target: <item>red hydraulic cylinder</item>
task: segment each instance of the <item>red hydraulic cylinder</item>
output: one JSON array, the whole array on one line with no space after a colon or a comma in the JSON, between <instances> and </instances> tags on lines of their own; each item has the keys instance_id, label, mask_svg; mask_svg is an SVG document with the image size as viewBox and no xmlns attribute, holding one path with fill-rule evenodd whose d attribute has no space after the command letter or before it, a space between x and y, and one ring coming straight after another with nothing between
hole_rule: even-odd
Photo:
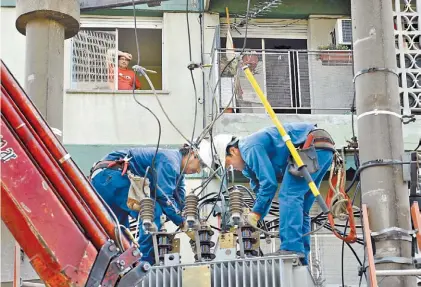
<instances>
[{"instance_id":1,"label":"red hydraulic cylinder","mask_svg":"<svg viewBox=\"0 0 421 287\"><path fill-rule=\"evenodd\" d=\"M118 242L115 233L115 229L119 228L113 220L111 216L98 197L93 188L79 169L61 144L57 139L47 124L38 111L8 70L2 61L1 68L1 78L2 84L12 97L13 102L14 102L39 136L54 158L60 165L60 166L93 213L103 227L110 238ZM130 245L129 241L122 235L123 245L127 249Z\"/></svg>"},{"instance_id":2,"label":"red hydraulic cylinder","mask_svg":"<svg viewBox=\"0 0 421 287\"><path fill-rule=\"evenodd\" d=\"M33 162L28 153L11 129L2 116L1 123L1 218L25 252L35 270L47 286L63 286L84 287L98 253L92 243L80 230L69 213L57 197L51 185Z\"/></svg>"},{"instance_id":3,"label":"red hydraulic cylinder","mask_svg":"<svg viewBox=\"0 0 421 287\"><path fill-rule=\"evenodd\" d=\"M31 154L36 162L55 188L60 196L65 202L67 206L73 214L94 244L98 250L105 244L107 237L103 231L95 222L88 212L77 197L75 191L68 185L67 181L63 176L57 163L53 162L45 152L43 148L36 139L37 136L31 133L30 128L19 116L4 88L2 86L2 99L1 112L7 121Z\"/></svg>"}]
</instances>

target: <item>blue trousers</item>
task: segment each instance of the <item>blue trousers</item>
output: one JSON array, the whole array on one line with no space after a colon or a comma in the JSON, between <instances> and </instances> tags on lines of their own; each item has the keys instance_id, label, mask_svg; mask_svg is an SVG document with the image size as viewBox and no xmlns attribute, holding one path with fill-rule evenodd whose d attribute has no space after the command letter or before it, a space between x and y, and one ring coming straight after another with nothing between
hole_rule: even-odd
<instances>
[{"instance_id":1,"label":"blue trousers","mask_svg":"<svg viewBox=\"0 0 421 287\"><path fill-rule=\"evenodd\" d=\"M121 171L108 169L105 169L97 174L92 180L92 183L96 190L104 200L110 207L118 219L120 224L129 227L129 215L134 218L138 218L138 212L132 210L127 207L127 201L130 184L130 180L128 179L127 175L121 176ZM143 255L142 260L147 261L152 264L155 263L152 237L150 234L146 234L142 227L142 222L140 219L139 224L139 237L138 242L140 246L139 249ZM155 205L155 213L154 222L159 230L161 226L160 218L162 214L162 208L157 202Z\"/></svg>"},{"instance_id":2,"label":"blue trousers","mask_svg":"<svg viewBox=\"0 0 421 287\"><path fill-rule=\"evenodd\" d=\"M298 252L306 254L302 264L308 264L308 258L310 250L310 235L303 237L304 234L310 232L311 226L310 210L314 202L315 198L309 188L307 183L304 178L294 176L286 170L279 193L280 219L279 228L281 243L280 249L283 250ZM318 188L322 180L331 165L333 157L333 152L326 150L317 150L317 155L320 169L311 175Z\"/></svg>"}]
</instances>

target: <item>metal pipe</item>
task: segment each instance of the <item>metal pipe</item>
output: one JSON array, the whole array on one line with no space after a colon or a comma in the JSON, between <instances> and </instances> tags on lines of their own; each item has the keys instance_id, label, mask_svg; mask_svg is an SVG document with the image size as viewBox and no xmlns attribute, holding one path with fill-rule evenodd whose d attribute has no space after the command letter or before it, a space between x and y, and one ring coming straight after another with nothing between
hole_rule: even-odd
<instances>
[{"instance_id":1,"label":"metal pipe","mask_svg":"<svg viewBox=\"0 0 421 287\"><path fill-rule=\"evenodd\" d=\"M30 126L19 114L14 108L8 92L2 86L1 89L3 94L2 98L1 112L14 131L29 151L43 172L51 182L59 194L61 199L65 201L67 206L70 211L86 232L91 239L96 248L99 250L102 246L106 242L107 238L103 230L100 228L89 214L86 208L81 204L81 200L76 195L76 191L72 189L67 180L63 175L57 163L53 161L48 153L40 143L40 139Z\"/></svg>"},{"instance_id":2,"label":"metal pipe","mask_svg":"<svg viewBox=\"0 0 421 287\"><path fill-rule=\"evenodd\" d=\"M115 232L116 224L89 182L68 154L60 142L55 136L47 124L33 104L13 77L2 61L1 70L1 80L2 84L9 92L13 94L13 101L38 135L50 152L53 157L60 165L67 177L73 185L102 226L105 230L108 236L115 241L120 241L116 237ZM130 243L123 235L122 239L124 248L130 248Z\"/></svg>"},{"instance_id":3,"label":"metal pipe","mask_svg":"<svg viewBox=\"0 0 421 287\"><path fill-rule=\"evenodd\" d=\"M405 270L376 270L376 275L379 276L421 276L421 269L409 269Z\"/></svg>"},{"instance_id":4,"label":"metal pipe","mask_svg":"<svg viewBox=\"0 0 421 287\"><path fill-rule=\"evenodd\" d=\"M14 253L14 272L13 283L13 287L20 287L21 275L21 249L19 244L16 240L15 242Z\"/></svg>"}]
</instances>

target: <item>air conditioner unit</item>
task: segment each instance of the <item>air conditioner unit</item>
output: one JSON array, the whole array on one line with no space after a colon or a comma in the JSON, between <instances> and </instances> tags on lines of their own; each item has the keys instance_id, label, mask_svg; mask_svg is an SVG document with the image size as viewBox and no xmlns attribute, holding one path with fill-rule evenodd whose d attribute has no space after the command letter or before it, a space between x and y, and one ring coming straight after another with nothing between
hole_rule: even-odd
<instances>
[{"instance_id":1,"label":"air conditioner unit","mask_svg":"<svg viewBox=\"0 0 421 287\"><path fill-rule=\"evenodd\" d=\"M337 19L336 25L335 26L333 43L336 45L352 45L352 24L351 19Z\"/></svg>"}]
</instances>

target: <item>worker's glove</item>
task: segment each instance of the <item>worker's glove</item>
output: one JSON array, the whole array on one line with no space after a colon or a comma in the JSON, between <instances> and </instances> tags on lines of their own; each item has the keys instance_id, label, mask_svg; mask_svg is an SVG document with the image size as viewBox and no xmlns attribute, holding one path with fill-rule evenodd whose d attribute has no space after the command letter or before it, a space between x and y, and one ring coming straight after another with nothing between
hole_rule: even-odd
<instances>
[{"instance_id":1,"label":"worker's glove","mask_svg":"<svg viewBox=\"0 0 421 287\"><path fill-rule=\"evenodd\" d=\"M249 212L251 213L246 214L245 219L246 223L250 224L253 227L257 227L257 224L261 217L260 214L253 212Z\"/></svg>"}]
</instances>

